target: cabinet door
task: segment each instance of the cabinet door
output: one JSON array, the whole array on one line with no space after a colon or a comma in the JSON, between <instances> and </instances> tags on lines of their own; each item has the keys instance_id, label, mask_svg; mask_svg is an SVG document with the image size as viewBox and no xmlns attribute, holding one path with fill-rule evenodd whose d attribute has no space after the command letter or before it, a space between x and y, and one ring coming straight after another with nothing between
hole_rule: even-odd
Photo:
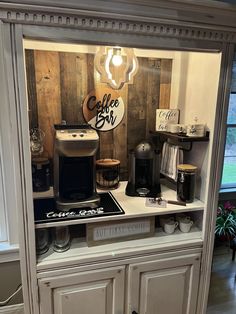
<instances>
[{"instance_id":1,"label":"cabinet door","mask_svg":"<svg viewBox=\"0 0 236 314\"><path fill-rule=\"evenodd\" d=\"M94 313L99 314L124 314L124 276L125 270L123 266L121 267L117 267L90 271L61 276L42 279L39 280L40 306L40 314L90 314Z\"/></svg>"},{"instance_id":2,"label":"cabinet door","mask_svg":"<svg viewBox=\"0 0 236 314\"><path fill-rule=\"evenodd\" d=\"M196 303L197 299L199 278L200 256L199 254L193 254L184 256L171 258L160 260L150 260L146 262L134 264L130 265L129 272L127 314L135 313L142 314L194 314L196 311Z\"/></svg>"}]
</instances>

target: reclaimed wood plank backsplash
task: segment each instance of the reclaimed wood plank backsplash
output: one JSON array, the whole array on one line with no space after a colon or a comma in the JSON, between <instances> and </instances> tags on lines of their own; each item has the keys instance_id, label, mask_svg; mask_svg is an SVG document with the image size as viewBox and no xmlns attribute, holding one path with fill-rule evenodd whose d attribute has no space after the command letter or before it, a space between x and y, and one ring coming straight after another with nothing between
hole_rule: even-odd
<instances>
[{"instance_id":1,"label":"reclaimed wood plank backsplash","mask_svg":"<svg viewBox=\"0 0 236 314\"><path fill-rule=\"evenodd\" d=\"M94 68L94 54L59 52L32 50L26 50L25 55L27 80L29 115L29 128L40 127L45 133L45 140L44 147L45 153L51 160L53 156L53 138L54 134L53 125L64 120L68 123L84 123L81 104L86 95L92 90L97 88L100 83L98 74ZM98 158L112 158L119 159L121 163L121 179L127 179L128 152L136 146L141 140L149 138L149 130L155 130L155 112L157 108L169 108L171 84L172 63L172 59L163 59L143 57L138 57L139 65L139 69L134 79L133 84L125 85L122 89L118 91L123 99L126 108L123 120L115 129L105 132L99 132L100 141Z\"/></svg>"}]
</instances>

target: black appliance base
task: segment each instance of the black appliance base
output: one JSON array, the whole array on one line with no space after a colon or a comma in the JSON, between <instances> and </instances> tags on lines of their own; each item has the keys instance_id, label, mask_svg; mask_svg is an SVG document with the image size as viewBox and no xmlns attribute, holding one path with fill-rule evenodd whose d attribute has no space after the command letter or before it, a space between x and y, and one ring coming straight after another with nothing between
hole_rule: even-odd
<instances>
[{"instance_id":1,"label":"black appliance base","mask_svg":"<svg viewBox=\"0 0 236 314\"><path fill-rule=\"evenodd\" d=\"M105 193L99 193L100 199L100 204L95 208L86 207L86 205L82 208L72 208L67 211L61 211L57 209L56 202L54 198L50 198L34 199L34 216L36 224L41 223L53 222L58 221L67 221L77 219L90 218L102 216L107 216L114 215L125 214L124 210L120 206L110 192Z\"/></svg>"},{"instance_id":2,"label":"black appliance base","mask_svg":"<svg viewBox=\"0 0 236 314\"><path fill-rule=\"evenodd\" d=\"M129 181L126 187L125 194L129 196L148 197L154 198L162 196L161 195L161 187L159 183L151 188L149 193L145 195L138 193L136 187L131 183Z\"/></svg>"}]
</instances>

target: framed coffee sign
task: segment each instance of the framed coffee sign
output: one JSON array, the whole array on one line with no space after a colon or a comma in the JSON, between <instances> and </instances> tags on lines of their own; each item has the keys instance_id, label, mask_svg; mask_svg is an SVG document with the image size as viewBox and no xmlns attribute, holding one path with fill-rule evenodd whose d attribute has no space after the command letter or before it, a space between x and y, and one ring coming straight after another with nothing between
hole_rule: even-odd
<instances>
[{"instance_id":1,"label":"framed coffee sign","mask_svg":"<svg viewBox=\"0 0 236 314\"><path fill-rule=\"evenodd\" d=\"M177 109L157 109L156 112L156 131L168 131L168 125L171 124L178 124L179 120L179 110Z\"/></svg>"},{"instance_id":2,"label":"framed coffee sign","mask_svg":"<svg viewBox=\"0 0 236 314\"><path fill-rule=\"evenodd\" d=\"M89 93L84 100L82 106L84 118L87 123L93 128L100 131L107 131L113 129L119 125L123 118L124 114L124 105L123 100L117 91L107 87L100 86L95 89Z\"/></svg>"}]
</instances>

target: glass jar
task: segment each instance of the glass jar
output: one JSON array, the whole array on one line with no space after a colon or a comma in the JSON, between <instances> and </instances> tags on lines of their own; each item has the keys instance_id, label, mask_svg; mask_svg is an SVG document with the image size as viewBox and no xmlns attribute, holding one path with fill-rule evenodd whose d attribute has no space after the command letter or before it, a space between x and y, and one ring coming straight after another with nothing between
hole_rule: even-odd
<instances>
[{"instance_id":1,"label":"glass jar","mask_svg":"<svg viewBox=\"0 0 236 314\"><path fill-rule=\"evenodd\" d=\"M119 183L120 163L120 161L115 159L101 159L96 161L96 178L97 186L102 189L115 189L118 187Z\"/></svg>"},{"instance_id":2,"label":"glass jar","mask_svg":"<svg viewBox=\"0 0 236 314\"><path fill-rule=\"evenodd\" d=\"M50 188L50 163L48 159L43 157L32 158L32 171L33 191L35 192L39 192L48 191Z\"/></svg>"},{"instance_id":3,"label":"glass jar","mask_svg":"<svg viewBox=\"0 0 236 314\"><path fill-rule=\"evenodd\" d=\"M54 227L52 231L53 250L56 252L62 252L66 251L70 248L71 240L69 226L61 226L57 227Z\"/></svg>"},{"instance_id":4,"label":"glass jar","mask_svg":"<svg viewBox=\"0 0 236 314\"><path fill-rule=\"evenodd\" d=\"M195 193L195 187L196 175L197 167L193 165L187 164L181 164L177 166L178 171L177 178L177 198L179 201L183 201L187 203L190 203L194 201Z\"/></svg>"},{"instance_id":5,"label":"glass jar","mask_svg":"<svg viewBox=\"0 0 236 314\"><path fill-rule=\"evenodd\" d=\"M36 229L35 231L36 233L35 237L36 243L36 254L39 255L46 253L48 251L50 244L49 234L49 230L47 228L44 228L40 229Z\"/></svg>"}]
</instances>

